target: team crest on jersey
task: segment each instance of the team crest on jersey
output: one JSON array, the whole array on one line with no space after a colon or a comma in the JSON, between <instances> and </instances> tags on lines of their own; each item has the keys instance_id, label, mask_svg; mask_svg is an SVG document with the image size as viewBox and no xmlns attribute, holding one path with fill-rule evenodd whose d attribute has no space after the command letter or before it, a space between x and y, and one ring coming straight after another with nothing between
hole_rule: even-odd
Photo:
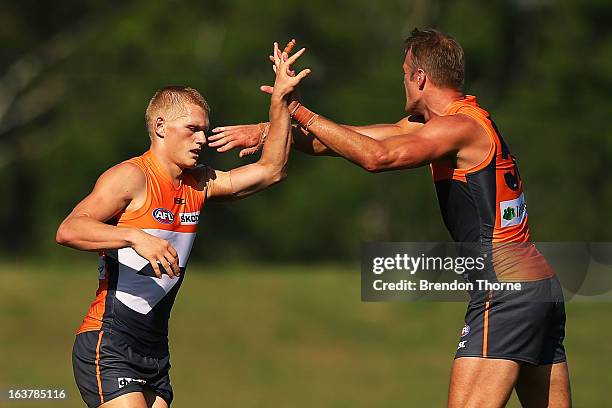
<instances>
[{"instance_id":1,"label":"team crest on jersey","mask_svg":"<svg viewBox=\"0 0 612 408\"><path fill-rule=\"evenodd\" d=\"M501 218L500 223L502 228L521 224L527 214L526 204L524 194L523 192L519 197L513 200L504 201L500 202L500 212Z\"/></svg>"},{"instance_id":2,"label":"team crest on jersey","mask_svg":"<svg viewBox=\"0 0 612 408\"><path fill-rule=\"evenodd\" d=\"M152 215L157 221L163 224L173 224L174 222L174 214L168 210L164 208L155 208L157 209L153 210Z\"/></svg>"},{"instance_id":3,"label":"team crest on jersey","mask_svg":"<svg viewBox=\"0 0 612 408\"><path fill-rule=\"evenodd\" d=\"M461 337L464 337L469 334L470 330L470 326L466 324L462 329L461 332Z\"/></svg>"},{"instance_id":4,"label":"team crest on jersey","mask_svg":"<svg viewBox=\"0 0 612 408\"><path fill-rule=\"evenodd\" d=\"M182 225L196 225L198 224L200 212L198 210L197 212L185 213L179 213L180 223Z\"/></svg>"}]
</instances>

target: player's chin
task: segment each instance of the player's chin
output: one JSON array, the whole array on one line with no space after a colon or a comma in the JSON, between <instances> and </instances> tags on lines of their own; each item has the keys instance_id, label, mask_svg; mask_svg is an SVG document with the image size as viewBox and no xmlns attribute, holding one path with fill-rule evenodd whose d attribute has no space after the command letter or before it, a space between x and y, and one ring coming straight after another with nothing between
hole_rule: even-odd
<instances>
[{"instance_id":1,"label":"player's chin","mask_svg":"<svg viewBox=\"0 0 612 408\"><path fill-rule=\"evenodd\" d=\"M190 156L185 158L183 161L182 166L184 168L190 168L194 167L198 165L198 162L199 156L197 156L190 154Z\"/></svg>"},{"instance_id":2,"label":"player's chin","mask_svg":"<svg viewBox=\"0 0 612 408\"><path fill-rule=\"evenodd\" d=\"M198 164L198 159L196 159L188 161L187 166L187 167L191 168L192 167L196 167Z\"/></svg>"}]
</instances>

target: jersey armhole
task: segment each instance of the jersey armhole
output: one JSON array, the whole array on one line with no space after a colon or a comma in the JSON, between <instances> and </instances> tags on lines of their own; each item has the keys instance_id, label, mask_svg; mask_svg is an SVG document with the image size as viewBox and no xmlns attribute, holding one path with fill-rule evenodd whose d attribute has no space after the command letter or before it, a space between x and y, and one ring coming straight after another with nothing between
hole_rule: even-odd
<instances>
[{"instance_id":1,"label":"jersey armhole","mask_svg":"<svg viewBox=\"0 0 612 408\"><path fill-rule=\"evenodd\" d=\"M483 160L479 163L469 168L453 169L454 175L460 176L464 176L471 173L474 173L488 166L492 160L495 154L496 148L496 143L495 138L491 131L482 121L482 119L468 113L457 112L456 114L460 114L468 117L476 121L479 126L484 130L488 137L490 145L487 154Z\"/></svg>"},{"instance_id":2,"label":"jersey armhole","mask_svg":"<svg viewBox=\"0 0 612 408\"><path fill-rule=\"evenodd\" d=\"M201 197L202 206L207 198L209 184L206 180L207 170L210 167L206 165L202 165L202 174L198 177L191 173L190 173L185 176L191 179L193 185L198 186L198 188L191 188L192 190L196 190ZM191 183L187 183L188 185Z\"/></svg>"},{"instance_id":3,"label":"jersey armhole","mask_svg":"<svg viewBox=\"0 0 612 408\"><path fill-rule=\"evenodd\" d=\"M125 162L134 165L138 167L140 171L144 174L146 186L145 187L145 194L146 194L144 203L139 207L135 209L129 211L125 211L118 214L118 220L123 221L132 220L137 218L143 215L147 211L150 206L152 198L149 189L150 191L149 175L139 164L129 160Z\"/></svg>"}]
</instances>

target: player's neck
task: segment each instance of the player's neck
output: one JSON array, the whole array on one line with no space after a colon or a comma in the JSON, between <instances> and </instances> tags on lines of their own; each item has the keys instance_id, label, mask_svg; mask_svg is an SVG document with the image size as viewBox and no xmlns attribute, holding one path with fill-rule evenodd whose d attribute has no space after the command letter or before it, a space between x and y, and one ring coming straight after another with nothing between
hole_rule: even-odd
<instances>
[{"instance_id":1,"label":"player's neck","mask_svg":"<svg viewBox=\"0 0 612 408\"><path fill-rule=\"evenodd\" d=\"M182 182L182 178L183 170L177 165L168 158L163 149L158 145L153 144L150 149L155 157L161 169L170 179L175 187L180 186Z\"/></svg>"},{"instance_id":2,"label":"player's neck","mask_svg":"<svg viewBox=\"0 0 612 408\"><path fill-rule=\"evenodd\" d=\"M423 115L426 122L435 117L444 115L445 111L449 104L456 101L464 98L465 96L462 92L457 90L444 88L435 88L430 90L429 94L425 99L424 104Z\"/></svg>"}]
</instances>

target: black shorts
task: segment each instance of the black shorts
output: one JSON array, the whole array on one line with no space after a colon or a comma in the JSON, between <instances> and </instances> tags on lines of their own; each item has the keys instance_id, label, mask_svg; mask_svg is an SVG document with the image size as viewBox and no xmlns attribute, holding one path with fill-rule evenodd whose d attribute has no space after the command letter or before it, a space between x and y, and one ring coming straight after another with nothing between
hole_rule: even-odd
<instances>
[{"instance_id":1,"label":"black shorts","mask_svg":"<svg viewBox=\"0 0 612 408\"><path fill-rule=\"evenodd\" d=\"M485 301L469 303L465 318L465 325L462 329L455 357L476 357L506 359L536 365L546 365L567 361L563 344L566 318L562 289L557 278L552 278L531 282L521 282L521 292L497 291L489 291Z\"/></svg>"},{"instance_id":2,"label":"black shorts","mask_svg":"<svg viewBox=\"0 0 612 408\"><path fill-rule=\"evenodd\" d=\"M164 399L169 407L173 398L173 393L168 372L170 367L169 356L158 358L141 355L133 350L131 346L115 335L102 331L90 331L77 334L72 355L73 368L75 380L83 399L89 408L93 408L124 394L136 391L152 391Z\"/></svg>"}]
</instances>

